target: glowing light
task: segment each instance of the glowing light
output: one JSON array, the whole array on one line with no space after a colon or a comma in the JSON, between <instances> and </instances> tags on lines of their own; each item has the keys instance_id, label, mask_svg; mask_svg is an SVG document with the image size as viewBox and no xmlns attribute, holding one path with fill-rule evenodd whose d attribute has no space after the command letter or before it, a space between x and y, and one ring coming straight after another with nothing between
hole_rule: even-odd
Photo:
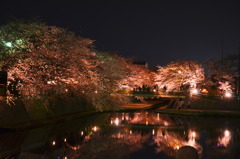
<instances>
[{"instance_id":1,"label":"glowing light","mask_svg":"<svg viewBox=\"0 0 240 159\"><path fill-rule=\"evenodd\" d=\"M156 92L156 89L154 89L153 92Z\"/></svg>"},{"instance_id":2,"label":"glowing light","mask_svg":"<svg viewBox=\"0 0 240 159\"><path fill-rule=\"evenodd\" d=\"M225 97L229 97L228 98L232 97L232 94L228 92L226 94L225 92Z\"/></svg>"},{"instance_id":3,"label":"glowing light","mask_svg":"<svg viewBox=\"0 0 240 159\"><path fill-rule=\"evenodd\" d=\"M56 144L55 140L54 142L53 140L52 145L55 146Z\"/></svg>"},{"instance_id":4,"label":"glowing light","mask_svg":"<svg viewBox=\"0 0 240 159\"><path fill-rule=\"evenodd\" d=\"M47 84L51 84L51 81L47 81Z\"/></svg>"},{"instance_id":5,"label":"glowing light","mask_svg":"<svg viewBox=\"0 0 240 159\"><path fill-rule=\"evenodd\" d=\"M68 92L68 89L65 89L66 92Z\"/></svg>"},{"instance_id":6,"label":"glowing light","mask_svg":"<svg viewBox=\"0 0 240 159\"><path fill-rule=\"evenodd\" d=\"M155 130L153 128L152 133L152 135L155 135Z\"/></svg>"},{"instance_id":7,"label":"glowing light","mask_svg":"<svg viewBox=\"0 0 240 159\"><path fill-rule=\"evenodd\" d=\"M132 130L131 129L129 133L132 134Z\"/></svg>"},{"instance_id":8,"label":"glowing light","mask_svg":"<svg viewBox=\"0 0 240 159\"><path fill-rule=\"evenodd\" d=\"M64 138L64 142L68 141L66 140L68 139Z\"/></svg>"},{"instance_id":9,"label":"glowing light","mask_svg":"<svg viewBox=\"0 0 240 159\"><path fill-rule=\"evenodd\" d=\"M64 159L68 159L65 155Z\"/></svg>"},{"instance_id":10,"label":"glowing light","mask_svg":"<svg viewBox=\"0 0 240 159\"><path fill-rule=\"evenodd\" d=\"M81 133L82 137L84 133L82 130Z\"/></svg>"},{"instance_id":11,"label":"glowing light","mask_svg":"<svg viewBox=\"0 0 240 159\"><path fill-rule=\"evenodd\" d=\"M177 145L176 148L178 151L180 147Z\"/></svg>"},{"instance_id":12,"label":"glowing light","mask_svg":"<svg viewBox=\"0 0 240 159\"><path fill-rule=\"evenodd\" d=\"M203 93L208 93L208 90L205 88L204 88L200 91Z\"/></svg>"},{"instance_id":13,"label":"glowing light","mask_svg":"<svg viewBox=\"0 0 240 159\"><path fill-rule=\"evenodd\" d=\"M229 130L225 130L224 132L224 136L223 137L219 137L218 139L218 143L219 141L218 145L221 146L227 147L229 144L231 139L231 135Z\"/></svg>"},{"instance_id":14,"label":"glowing light","mask_svg":"<svg viewBox=\"0 0 240 159\"><path fill-rule=\"evenodd\" d=\"M230 136L230 132L227 130L225 130L224 133L225 136L228 137Z\"/></svg>"},{"instance_id":15,"label":"glowing light","mask_svg":"<svg viewBox=\"0 0 240 159\"><path fill-rule=\"evenodd\" d=\"M164 121L164 126L168 126L170 124L166 121Z\"/></svg>"},{"instance_id":16,"label":"glowing light","mask_svg":"<svg viewBox=\"0 0 240 159\"><path fill-rule=\"evenodd\" d=\"M178 72L179 74L182 73L180 70Z\"/></svg>"},{"instance_id":17,"label":"glowing light","mask_svg":"<svg viewBox=\"0 0 240 159\"><path fill-rule=\"evenodd\" d=\"M193 89L192 88L191 93L196 95L197 93L198 95L198 90L197 89Z\"/></svg>"},{"instance_id":18,"label":"glowing light","mask_svg":"<svg viewBox=\"0 0 240 159\"><path fill-rule=\"evenodd\" d=\"M148 125L148 121L146 121L146 125Z\"/></svg>"},{"instance_id":19,"label":"glowing light","mask_svg":"<svg viewBox=\"0 0 240 159\"><path fill-rule=\"evenodd\" d=\"M95 93L97 94L98 92L96 89Z\"/></svg>"},{"instance_id":20,"label":"glowing light","mask_svg":"<svg viewBox=\"0 0 240 159\"><path fill-rule=\"evenodd\" d=\"M118 126L119 124L119 120L120 119L116 118L114 123Z\"/></svg>"},{"instance_id":21,"label":"glowing light","mask_svg":"<svg viewBox=\"0 0 240 159\"><path fill-rule=\"evenodd\" d=\"M4 45L8 47L12 47L12 43L10 42L5 42Z\"/></svg>"},{"instance_id":22,"label":"glowing light","mask_svg":"<svg viewBox=\"0 0 240 159\"><path fill-rule=\"evenodd\" d=\"M98 129L98 128L99 127L95 126L91 129L96 132Z\"/></svg>"},{"instance_id":23,"label":"glowing light","mask_svg":"<svg viewBox=\"0 0 240 159\"><path fill-rule=\"evenodd\" d=\"M196 132L194 130L192 133L192 138L195 138L196 136Z\"/></svg>"},{"instance_id":24,"label":"glowing light","mask_svg":"<svg viewBox=\"0 0 240 159\"><path fill-rule=\"evenodd\" d=\"M159 115L159 113L157 113L157 120L159 121L160 120Z\"/></svg>"}]
</instances>

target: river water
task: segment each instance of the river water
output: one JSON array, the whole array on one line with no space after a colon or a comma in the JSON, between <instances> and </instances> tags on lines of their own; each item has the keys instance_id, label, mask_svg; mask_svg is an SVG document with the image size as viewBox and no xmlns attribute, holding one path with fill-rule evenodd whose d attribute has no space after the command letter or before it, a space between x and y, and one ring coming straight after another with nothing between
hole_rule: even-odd
<instances>
[{"instance_id":1,"label":"river water","mask_svg":"<svg viewBox=\"0 0 240 159\"><path fill-rule=\"evenodd\" d=\"M31 158L36 159L174 159L177 150L182 146L189 145L195 148L198 152L201 159L240 159L240 118L225 118L209 117L187 116L168 115L150 112L121 112L119 113L103 113L86 117L79 119L29 130L10 133L0 133L0 158L17 159Z\"/></svg>"}]
</instances>

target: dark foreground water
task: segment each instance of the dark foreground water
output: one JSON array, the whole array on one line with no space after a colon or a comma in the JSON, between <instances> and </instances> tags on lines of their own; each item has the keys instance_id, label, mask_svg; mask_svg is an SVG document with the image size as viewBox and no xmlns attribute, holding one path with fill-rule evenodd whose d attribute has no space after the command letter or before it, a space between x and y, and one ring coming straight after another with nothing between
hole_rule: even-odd
<instances>
[{"instance_id":1,"label":"dark foreground water","mask_svg":"<svg viewBox=\"0 0 240 159\"><path fill-rule=\"evenodd\" d=\"M0 158L15 159L15 158L24 159L101 159L174 159L177 150L184 145L189 145L195 147L198 151L201 159L240 159L240 118L219 118L201 117L179 116L173 116L147 112L137 112L135 113L107 113L90 116L76 120L57 124L30 130L11 133L4 133L0 134Z\"/></svg>"}]
</instances>

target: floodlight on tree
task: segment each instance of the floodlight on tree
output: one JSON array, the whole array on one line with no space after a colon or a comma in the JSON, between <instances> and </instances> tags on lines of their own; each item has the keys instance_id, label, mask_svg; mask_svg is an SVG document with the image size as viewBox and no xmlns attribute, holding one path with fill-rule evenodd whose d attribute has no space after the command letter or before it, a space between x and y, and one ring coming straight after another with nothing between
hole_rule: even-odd
<instances>
[{"instance_id":1,"label":"floodlight on tree","mask_svg":"<svg viewBox=\"0 0 240 159\"><path fill-rule=\"evenodd\" d=\"M198 89L195 88L191 90L191 94L197 95L199 93Z\"/></svg>"},{"instance_id":2,"label":"floodlight on tree","mask_svg":"<svg viewBox=\"0 0 240 159\"><path fill-rule=\"evenodd\" d=\"M232 97L232 94L228 92L226 92L225 95L225 97L230 98Z\"/></svg>"},{"instance_id":3,"label":"floodlight on tree","mask_svg":"<svg viewBox=\"0 0 240 159\"><path fill-rule=\"evenodd\" d=\"M13 46L11 42L4 42L4 45L7 47L12 47Z\"/></svg>"}]
</instances>

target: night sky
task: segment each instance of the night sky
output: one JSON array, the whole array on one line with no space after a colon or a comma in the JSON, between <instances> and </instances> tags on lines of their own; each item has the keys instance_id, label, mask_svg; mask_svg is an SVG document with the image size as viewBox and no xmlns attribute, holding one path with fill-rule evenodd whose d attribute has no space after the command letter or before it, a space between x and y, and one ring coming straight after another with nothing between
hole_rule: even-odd
<instances>
[{"instance_id":1,"label":"night sky","mask_svg":"<svg viewBox=\"0 0 240 159\"><path fill-rule=\"evenodd\" d=\"M174 60L183 59L196 60L200 62L211 59L221 58L221 40L223 40L224 56L238 52L240 45L240 1L222 0L211 1L197 0L186 1L182 0L137 1L103 0L75 0L77 1L67 0L63 1L57 0L1 0L0 7L0 24L4 24L11 17L27 19L36 17L47 24L65 28L82 36L95 40L96 49L104 51L113 52L125 57L133 57L137 60L143 60L148 62L151 66L158 65L164 65Z\"/></svg>"}]
</instances>

